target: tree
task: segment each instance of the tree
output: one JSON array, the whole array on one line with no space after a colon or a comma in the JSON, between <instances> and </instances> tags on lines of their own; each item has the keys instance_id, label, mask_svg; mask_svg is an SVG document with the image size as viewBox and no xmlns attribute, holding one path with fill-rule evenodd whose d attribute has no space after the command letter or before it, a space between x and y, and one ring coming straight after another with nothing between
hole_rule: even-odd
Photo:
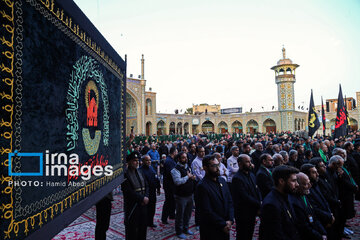
<instances>
[{"instance_id":1,"label":"tree","mask_svg":"<svg viewBox=\"0 0 360 240\"><path fill-rule=\"evenodd\" d=\"M185 112L185 114L189 114L192 115L193 113L193 108L191 107L192 108L187 108Z\"/></svg>"}]
</instances>

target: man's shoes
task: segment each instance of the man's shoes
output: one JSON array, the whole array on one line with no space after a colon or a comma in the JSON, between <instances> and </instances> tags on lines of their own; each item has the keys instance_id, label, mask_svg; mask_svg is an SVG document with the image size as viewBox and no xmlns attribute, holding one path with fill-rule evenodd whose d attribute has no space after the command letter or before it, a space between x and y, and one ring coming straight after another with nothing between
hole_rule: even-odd
<instances>
[{"instance_id":1,"label":"man's shoes","mask_svg":"<svg viewBox=\"0 0 360 240\"><path fill-rule=\"evenodd\" d=\"M169 224L169 222L167 221L162 221L162 224Z\"/></svg>"},{"instance_id":2,"label":"man's shoes","mask_svg":"<svg viewBox=\"0 0 360 240\"><path fill-rule=\"evenodd\" d=\"M148 227L156 228L158 226L154 224L150 224L152 225L148 225Z\"/></svg>"},{"instance_id":3,"label":"man's shoes","mask_svg":"<svg viewBox=\"0 0 360 240\"><path fill-rule=\"evenodd\" d=\"M176 236L180 239L187 239L187 236L185 234L181 234Z\"/></svg>"},{"instance_id":4,"label":"man's shoes","mask_svg":"<svg viewBox=\"0 0 360 240\"><path fill-rule=\"evenodd\" d=\"M191 235L195 234L191 231L189 230L188 230L183 232L186 234Z\"/></svg>"}]
</instances>

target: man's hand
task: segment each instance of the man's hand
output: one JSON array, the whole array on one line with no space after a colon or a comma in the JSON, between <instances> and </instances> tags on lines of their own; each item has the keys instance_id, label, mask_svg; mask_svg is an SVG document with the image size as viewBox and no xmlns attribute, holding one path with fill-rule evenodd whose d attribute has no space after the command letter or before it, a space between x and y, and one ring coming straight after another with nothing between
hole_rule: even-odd
<instances>
[{"instance_id":1,"label":"man's hand","mask_svg":"<svg viewBox=\"0 0 360 240\"><path fill-rule=\"evenodd\" d=\"M343 169L339 168L338 168L337 172L340 177L342 176L344 172Z\"/></svg>"},{"instance_id":2,"label":"man's hand","mask_svg":"<svg viewBox=\"0 0 360 240\"><path fill-rule=\"evenodd\" d=\"M226 225L223 229L224 232L228 235L230 231L232 223L231 221L226 221Z\"/></svg>"},{"instance_id":3,"label":"man's hand","mask_svg":"<svg viewBox=\"0 0 360 240\"><path fill-rule=\"evenodd\" d=\"M322 235L322 240L327 240L327 236L326 235Z\"/></svg>"},{"instance_id":4,"label":"man's hand","mask_svg":"<svg viewBox=\"0 0 360 240\"><path fill-rule=\"evenodd\" d=\"M147 205L149 201L149 198L148 197L144 197L142 205Z\"/></svg>"},{"instance_id":5,"label":"man's hand","mask_svg":"<svg viewBox=\"0 0 360 240\"><path fill-rule=\"evenodd\" d=\"M228 225L227 225L223 228L223 232L227 234L228 235L229 235L230 229Z\"/></svg>"}]
</instances>

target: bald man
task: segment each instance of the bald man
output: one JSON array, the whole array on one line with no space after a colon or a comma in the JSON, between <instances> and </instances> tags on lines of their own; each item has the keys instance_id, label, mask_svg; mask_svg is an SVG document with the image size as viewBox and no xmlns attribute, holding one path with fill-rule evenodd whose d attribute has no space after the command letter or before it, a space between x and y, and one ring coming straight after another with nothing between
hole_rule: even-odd
<instances>
[{"instance_id":1,"label":"bald man","mask_svg":"<svg viewBox=\"0 0 360 240\"><path fill-rule=\"evenodd\" d=\"M255 144L255 150L251 155L252 162L255 166L254 169L254 173L258 173L257 172L260 167L261 163L260 156L262 155L263 151L263 145L259 142Z\"/></svg>"},{"instance_id":2,"label":"bald man","mask_svg":"<svg viewBox=\"0 0 360 240\"><path fill-rule=\"evenodd\" d=\"M300 238L306 240L323 240L327 239L326 232L320 221L316 217L314 213L313 208L308 198L310 191L311 185L309 177L305 174L300 172L296 175L298 184L295 193L289 196L289 200L294 210L296 217L296 225L299 232Z\"/></svg>"}]
</instances>

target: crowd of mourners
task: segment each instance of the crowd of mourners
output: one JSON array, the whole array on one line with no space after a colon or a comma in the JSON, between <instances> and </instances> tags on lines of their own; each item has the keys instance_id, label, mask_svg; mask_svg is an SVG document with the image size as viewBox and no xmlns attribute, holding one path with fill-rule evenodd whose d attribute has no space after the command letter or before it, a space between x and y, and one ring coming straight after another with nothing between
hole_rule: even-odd
<instances>
[{"instance_id":1,"label":"crowd of mourners","mask_svg":"<svg viewBox=\"0 0 360 240\"><path fill-rule=\"evenodd\" d=\"M346 225L347 220L355 217L354 200L360 198L360 132L351 132L347 137L335 138L328 136L320 136L304 138L293 134L271 134L243 135L236 140L232 137L210 138L206 135L190 135L167 141L154 138L142 141L134 141L134 135L130 136L128 143L127 169L124 174L124 181L121 186L124 198L126 239L146 239L147 227L156 228L154 218L157 196L163 187L165 197L161 217L162 224L168 224L170 220L175 220L175 231L178 239L186 239L194 233L189 229L189 221L194 210L196 228L200 230L200 238L206 240L217 239L229 239L231 226L236 223L236 239L252 239L257 216L260 218L259 239L279 240L284 239L335 239L350 238L353 233Z\"/></svg>"}]
</instances>

